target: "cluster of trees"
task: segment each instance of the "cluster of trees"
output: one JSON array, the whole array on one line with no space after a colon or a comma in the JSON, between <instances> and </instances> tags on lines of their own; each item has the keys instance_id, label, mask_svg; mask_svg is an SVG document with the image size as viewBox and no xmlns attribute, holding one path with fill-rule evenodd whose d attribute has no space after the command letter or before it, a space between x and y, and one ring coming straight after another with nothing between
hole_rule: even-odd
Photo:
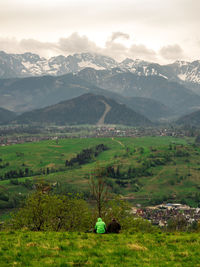
<instances>
[{"instance_id":1,"label":"cluster of trees","mask_svg":"<svg viewBox=\"0 0 200 267\"><path fill-rule=\"evenodd\" d=\"M139 160L137 161L141 163L140 166L135 167L133 166L129 166L127 170L121 170L120 166L118 165L117 167L111 166L106 167L105 174L106 176L117 180L118 181L117 183L119 183L123 184L125 182L119 182L120 180L134 180L138 178L139 177L148 176L152 176L152 172L150 168L156 167L158 166L165 165L172 160L170 154L165 152L164 153L150 154L148 158L144 159L143 161ZM178 154L186 155L185 152L181 152L177 151L177 155ZM142 151L142 148L140 148L140 151Z\"/></svg>"},{"instance_id":2,"label":"cluster of trees","mask_svg":"<svg viewBox=\"0 0 200 267\"><path fill-rule=\"evenodd\" d=\"M133 167L129 166L128 170L123 171L121 170L119 165L115 168L112 166L108 166L106 169L106 176L109 177L116 179L119 179L126 180L138 177L146 176L150 176L153 174L149 171L148 170L149 166L147 166Z\"/></svg>"},{"instance_id":3,"label":"cluster of trees","mask_svg":"<svg viewBox=\"0 0 200 267\"><path fill-rule=\"evenodd\" d=\"M178 196L180 200L180 203L185 204L191 206L199 207L200 209L200 193L198 192L189 192L189 193L182 195L181 194Z\"/></svg>"},{"instance_id":4,"label":"cluster of trees","mask_svg":"<svg viewBox=\"0 0 200 267\"><path fill-rule=\"evenodd\" d=\"M46 167L48 168L39 169L34 171L32 170L27 167L23 169L13 170L8 171L3 174L0 175L0 180L16 179L17 178L30 177L40 175L49 175L47 174L54 173L60 171L64 171L65 169L64 167L60 167L56 169L57 168L52 168Z\"/></svg>"},{"instance_id":5,"label":"cluster of trees","mask_svg":"<svg viewBox=\"0 0 200 267\"><path fill-rule=\"evenodd\" d=\"M190 156L190 154L188 150L187 151L187 147L185 147L182 145L174 145L170 144L169 146L169 150L174 152L171 154L171 156L176 157L186 157Z\"/></svg>"},{"instance_id":6,"label":"cluster of trees","mask_svg":"<svg viewBox=\"0 0 200 267\"><path fill-rule=\"evenodd\" d=\"M0 165L0 169L3 169L9 166L10 165L8 161L7 163L1 164Z\"/></svg>"},{"instance_id":7,"label":"cluster of trees","mask_svg":"<svg viewBox=\"0 0 200 267\"><path fill-rule=\"evenodd\" d=\"M188 151L181 149L179 149L175 151L174 154L175 157L189 157L190 155Z\"/></svg>"},{"instance_id":8,"label":"cluster of trees","mask_svg":"<svg viewBox=\"0 0 200 267\"><path fill-rule=\"evenodd\" d=\"M27 199L23 207L19 209L16 213L14 213L11 221L9 221L9 228L14 229L20 229L25 228L32 231L76 231L93 232L94 227L99 214L97 208L90 205L79 195L69 195L65 196L48 193L44 193L38 190L31 194ZM130 212L132 207L127 202L119 198L115 198L106 202L102 202L101 211L101 216L107 225L114 216L119 221L124 231L130 231L134 232L137 230L151 232L156 230L148 221L134 217Z\"/></svg>"},{"instance_id":9,"label":"cluster of trees","mask_svg":"<svg viewBox=\"0 0 200 267\"><path fill-rule=\"evenodd\" d=\"M83 231L88 230L88 226L90 229L91 221L91 217L89 214L89 210L86 202L78 196L73 197L69 196L62 196L50 194L43 193L42 191L36 191L27 199L24 206L14 215L12 223L15 229L19 229L25 227L32 231L43 231L48 230L59 231L63 230L74 231Z\"/></svg>"},{"instance_id":10,"label":"cluster of trees","mask_svg":"<svg viewBox=\"0 0 200 267\"><path fill-rule=\"evenodd\" d=\"M166 228L167 228L168 231L199 231L200 226L197 221L195 221L190 224L188 224L188 222L185 217L181 214L178 215L173 217L174 218L169 219L167 223L168 223Z\"/></svg>"},{"instance_id":11,"label":"cluster of trees","mask_svg":"<svg viewBox=\"0 0 200 267\"><path fill-rule=\"evenodd\" d=\"M16 170L12 170L8 171L0 176L0 180L3 180L15 178L26 177L31 176L33 175L33 171L30 171L29 168L25 168L24 170L22 169Z\"/></svg>"},{"instance_id":12,"label":"cluster of trees","mask_svg":"<svg viewBox=\"0 0 200 267\"><path fill-rule=\"evenodd\" d=\"M7 209L14 208L18 207L20 202L24 200L24 196L17 193L9 193L5 190L1 190L0 193L0 209Z\"/></svg>"},{"instance_id":13,"label":"cluster of trees","mask_svg":"<svg viewBox=\"0 0 200 267\"><path fill-rule=\"evenodd\" d=\"M63 182L57 182L53 187L52 189L54 194L61 195L67 195L69 194L74 195L78 194L81 195L84 200L87 200L91 198L91 193L89 189L87 188L84 189L74 184L70 184Z\"/></svg>"},{"instance_id":14,"label":"cluster of trees","mask_svg":"<svg viewBox=\"0 0 200 267\"><path fill-rule=\"evenodd\" d=\"M69 166L71 167L75 165L76 164L80 165L85 164L89 162L94 158L96 157L102 152L108 149L104 144L100 144L92 148L82 150L76 157L75 157L70 160L66 160L65 165L65 166Z\"/></svg>"},{"instance_id":15,"label":"cluster of trees","mask_svg":"<svg viewBox=\"0 0 200 267\"><path fill-rule=\"evenodd\" d=\"M172 158L175 157L189 157L190 155L190 154L187 147L185 147L182 145L176 145L170 144L168 148L168 152L166 151L161 152L156 152L156 150L151 148L151 151L157 153L151 153L149 156L149 158L161 158L164 164L165 163L172 161Z\"/></svg>"},{"instance_id":16,"label":"cluster of trees","mask_svg":"<svg viewBox=\"0 0 200 267\"><path fill-rule=\"evenodd\" d=\"M11 184L16 185L21 185L29 189L30 190L32 190L34 186L33 180L29 179L25 179L25 181L20 181L17 179L11 179L10 182Z\"/></svg>"},{"instance_id":17,"label":"cluster of trees","mask_svg":"<svg viewBox=\"0 0 200 267\"><path fill-rule=\"evenodd\" d=\"M105 174L106 176L114 179L116 184L120 186L121 187L125 187L129 185L131 185L133 191L138 191L141 185L138 178L140 177L147 176L151 176L152 174L153 173L149 170L149 166L131 167L130 165L129 168L126 170L121 170L119 165L115 168L112 166L108 166L105 170Z\"/></svg>"},{"instance_id":18,"label":"cluster of trees","mask_svg":"<svg viewBox=\"0 0 200 267\"><path fill-rule=\"evenodd\" d=\"M150 155L142 161L140 160L137 161L141 163L139 167L130 166L125 170L121 170L120 166L118 165L117 167L111 166L106 167L105 172L105 176L115 179L115 183L122 187L130 186L131 185L133 191L138 191L140 187L139 177L145 177L152 176L152 172L151 168L157 167L158 166L165 165L170 162L172 161L172 157L188 157L190 153L186 150L179 147L174 146L170 145L169 150L175 150L172 152L173 153L164 151L165 152L158 152L152 148L151 147L151 152L157 152L155 153L150 153ZM142 147L138 150L140 153L144 153L144 149ZM180 177L181 181L182 177Z\"/></svg>"},{"instance_id":19,"label":"cluster of trees","mask_svg":"<svg viewBox=\"0 0 200 267\"><path fill-rule=\"evenodd\" d=\"M152 154L152 152L149 156L149 165L150 163L153 167L155 166L164 165L169 162L172 161L172 156L175 156L167 152L163 152L163 153Z\"/></svg>"}]
</instances>

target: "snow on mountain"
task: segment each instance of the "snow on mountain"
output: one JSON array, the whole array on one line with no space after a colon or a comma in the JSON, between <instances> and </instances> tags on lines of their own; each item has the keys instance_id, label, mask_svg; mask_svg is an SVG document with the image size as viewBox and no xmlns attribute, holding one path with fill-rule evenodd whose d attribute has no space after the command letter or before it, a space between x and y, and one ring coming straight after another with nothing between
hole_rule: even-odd
<instances>
[{"instance_id":1,"label":"snow on mountain","mask_svg":"<svg viewBox=\"0 0 200 267\"><path fill-rule=\"evenodd\" d=\"M185 82L189 82L196 83L200 84L200 62L199 60L197 61L190 62L182 61L177 61L174 63L170 65L167 66L170 66L173 70L175 74L176 74L179 79Z\"/></svg>"},{"instance_id":2,"label":"snow on mountain","mask_svg":"<svg viewBox=\"0 0 200 267\"><path fill-rule=\"evenodd\" d=\"M95 66L94 68L97 69L109 69L114 68L118 66L118 64L115 60L110 57L105 56L97 54L85 53L81 53L83 54L76 54L72 56L75 58L76 58L81 66L85 67L87 66L83 63L87 63L86 62ZM92 67L88 65L87 67Z\"/></svg>"},{"instance_id":3,"label":"snow on mountain","mask_svg":"<svg viewBox=\"0 0 200 267\"><path fill-rule=\"evenodd\" d=\"M177 75L180 80L186 81L187 75L182 73L183 74L179 74Z\"/></svg>"},{"instance_id":4,"label":"snow on mountain","mask_svg":"<svg viewBox=\"0 0 200 267\"><path fill-rule=\"evenodd\" d=\"M129 58L127 58L120 63L119 64L120 67L123 68L131 70L133 69L134 70L135 68L149 65L149 62L144 61L139 59L134 60Z\"/></svg>"},{"instance_id":5,"label":"snow on mountain","mask_svg":"<svg viewBox=\"0 0 200 267\"><path fill-rule=\"evenodd\" d=\"M81 69L89 67L89 68L93 68L97 70L101 70L106 68L97 65L89 61L82 61L78 63L78 65Z\"/></svg>"},{"instance_id":6,"label":"snow on mountain","mask_svg":"<svg viewBox=\"0 0 200 267\"><path fill-rule=\"evenodd\" d=\"M125 70L129 70L131 72L136 74L140 76L160 76L165 78L168 79L168 77L162 73L158 67L159 66L160 68L160 65L148 62L138 59L135 60L127 58L128 59L126 59L120 63L119 62L119 67Z\"/></svg>"},{"instance_id":7,"label":"snow on mountain","mask_svg":"<svg viewBox=\"0 0 200 267\"><path fill-rule=\"evenodd\" d=\"M42 58L35 54L30 53L18 54L7 54L4 52L0 52L0 78L25 77L30 76L53 75L60 75L72 72L75 73L87 67L93 68L97 70L109 69L117 67L118 63L113 59L109 57L101 55L95 54L86 53L70 55L66 57L62 56L53 57L49 59Z\"/></svg>"},{"instance_id":8,"label":"snow on mountain","mask_svg":"<svg viewBox=\"0 0 200 267\"><path fill-rule=\"evenodd\" d=\"M161 65L137 59L134 60L129 58L126 59L121 62L116 61L110 57L93 53L81 53L67 56L67 57L61 55L47 59L31 53L17 54L10 54L0 51L0 78L26 77L31 76L54 75L61 75L72 72L72 73L76 73L85 68L92 68L96 70L110 70L114 69L123 72L131 72L140 76L160 76L171 81L187 82L192 83L200 84L200 61L186 62L188 61L176 61L175 63L167 65Z\"/></svg>"}]
</instances>

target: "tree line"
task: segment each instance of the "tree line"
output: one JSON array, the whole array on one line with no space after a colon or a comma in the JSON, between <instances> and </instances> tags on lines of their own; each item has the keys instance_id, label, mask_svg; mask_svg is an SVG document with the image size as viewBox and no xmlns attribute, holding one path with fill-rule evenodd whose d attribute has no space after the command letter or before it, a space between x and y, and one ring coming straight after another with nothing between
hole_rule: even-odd
<instances>
[{"instance_id":1,"label":"tree line","mask_svg":"<svg viewBox=\"0 0 200 267\"><path fill-rule=\"evenodd\" d=\"M65 161L65 166L70 167L71 167L77 164L78 165L82 165L91 162L91 160L95 158L102 152L109 149L108 148L108 147L103 144L100 144L94 147L95 148L84 149L78 154L74 158Z\"/></svg>"},{"instance_id":2,"label":"tree line","mask_svg":"<svg viewBox=\"0 0 200 267\"><path fill-rule=\"evenodd\" d=\"M108 147L103 144L100 144L92 148L86 149L84 149L73 158L69 160L65 160L65 167L62 167L56 168L50 168L48 167L33 171L33 170L27 167L22 169L23 168L21 168L17 170L10 170L4 173L5 174L0 174L0 180L14 179L18 178L29 177L40 175L46 175L60 171L65 171L66 169L64 168L67 167L71 167L77 164L78 165L82 165L90 162L94 159L102 152L108 149ZM0 169L3 168L10 166L10 163L6 163L4 164L0 164ZM2 161L0 158L0 162Z\"/></svg>"}]
</instances>

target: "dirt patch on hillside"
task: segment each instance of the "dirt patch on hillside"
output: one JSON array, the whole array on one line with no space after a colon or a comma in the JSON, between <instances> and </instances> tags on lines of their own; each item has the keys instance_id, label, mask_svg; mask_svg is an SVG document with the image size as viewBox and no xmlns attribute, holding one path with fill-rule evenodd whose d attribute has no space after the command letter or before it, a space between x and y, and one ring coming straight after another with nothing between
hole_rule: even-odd
<instances>
[{"instance_id":1,"label":"dirt patch on hillside","mask_svg":"<svg viewBox=\"0 0 200 267\"><path fill-rule=\"evenodd\" d=\"M97 125L103 125L104 123L105 118L108 112L110 111L111 107L111 106L106 103L106 102L102 100L101 102L104 103L105 107L105 109L104 113L97 123Z\"/></svg>"}]
</instances>

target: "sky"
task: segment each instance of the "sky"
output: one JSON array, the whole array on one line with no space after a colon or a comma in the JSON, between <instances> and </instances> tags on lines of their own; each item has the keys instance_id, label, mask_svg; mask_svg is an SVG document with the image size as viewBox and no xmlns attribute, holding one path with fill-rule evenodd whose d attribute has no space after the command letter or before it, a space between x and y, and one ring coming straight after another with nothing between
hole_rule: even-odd
<instances>
[{"instance_id":1,"label":"sky","mask_svg":"<svg viewBox=\"0 0 200 267\"><path fill-rule=\"evenodd\" d=\"M117 60L121 61L126 58L139 59L166 64L179 60L191 61L200 59L200 17L199 13L200 9L200 0L0 0L0 49L8 53L17 53L32 52L47 58L61 54L66 56L72 54L85 52L98 53L113 57Z\"/></svg>"}]
</instances>

